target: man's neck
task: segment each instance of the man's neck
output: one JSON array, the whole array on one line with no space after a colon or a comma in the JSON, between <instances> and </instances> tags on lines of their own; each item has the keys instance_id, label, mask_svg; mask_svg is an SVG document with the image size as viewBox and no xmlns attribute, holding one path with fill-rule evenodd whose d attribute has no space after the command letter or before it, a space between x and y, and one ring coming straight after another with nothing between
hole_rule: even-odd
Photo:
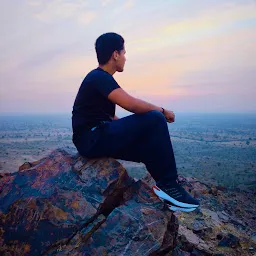
<instances>
[{"instance_id":1,"label":"man's neck","mask_svg":"<svg viewBox=\"0 0 256 256\"><path fill-rule=\"evenodd\" d=\"M112 75L116 72L116 69L109 65L99 65L99 69L100 68Z\"/></svg>"}]
</instances>

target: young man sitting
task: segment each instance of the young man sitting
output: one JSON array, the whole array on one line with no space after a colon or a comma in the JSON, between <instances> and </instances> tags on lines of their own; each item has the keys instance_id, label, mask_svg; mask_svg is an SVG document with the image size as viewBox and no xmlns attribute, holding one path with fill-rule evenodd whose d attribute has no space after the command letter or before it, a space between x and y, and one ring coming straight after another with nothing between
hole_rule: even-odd
<instances>
[{"instance_id":1,"label":"young man sitting","mask_svg":"<svg viewBox=\"0 0 256 256\"><path fill-rule=\"evenodd\" d=\"M192 197L179 183L177 179L177 173L174 155L167 124L175 121L175 116L173 112L134 97L130 95L120 87L113 77L115 72L123 72L125 63L126 62L124 40L121 36L115 33L105 33L96 40L95 47L99 66L87 74L82 83L77 94L73 107L72 116L73 142L81 155L89 158L100 157L111 157L124 160L144 163L147 169L156 182L153 190L157 196L168 204L170 210L174 211L179 210L185 212L189 212L195 210L199 205L199 201ZM115 114L115 110L116 104L129 111L135 114L119 119Z\"/></svg>"}]
</instances>

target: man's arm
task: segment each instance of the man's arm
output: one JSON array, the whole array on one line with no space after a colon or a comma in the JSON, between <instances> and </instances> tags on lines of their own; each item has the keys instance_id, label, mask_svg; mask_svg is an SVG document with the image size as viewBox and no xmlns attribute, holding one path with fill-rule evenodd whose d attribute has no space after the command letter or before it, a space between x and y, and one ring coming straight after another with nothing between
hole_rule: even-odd
<instances>
[{"instance_id":1,"label":"man's arm","mask_svg":"<svg viewBox=\"0 0 256 256\"><path fill-rule=\"evenodd\" d=\"M142 100L134 97L130 95L121 88L119 88L114 90L108 95L108 99L114 103L129 111L133 113L138 114L144 113L153 110L157 110L161 112L162 112L162 108Z\"/></svg>"},{"instance_id":2,"label":"man's arm","mask_svg":"<svg viewBox=\"0 0 256 256\"><path fill-rule=\"evenodd\" d=\"M113 120L118 120L119 118L115 115L113 118Z\"/></svg>"},{"instance_id":3,"label":"man's arm","mask_svg":"<svg viewBox=\"0 0 256 256\"><path fill-rule=\"evenodd\" d=\"M145 113L152 110L157 110L161 112L163 112L163 111L162 107L157 106L150 103L134 97L130 95L121 88L119 88L114 90L108 95L108 99L112 102L131 112L136 114L140 114ZM174 122L175 116L173 112L168 110L164 110L164 114L168 122Z\"/></svg>"}]
</instances>

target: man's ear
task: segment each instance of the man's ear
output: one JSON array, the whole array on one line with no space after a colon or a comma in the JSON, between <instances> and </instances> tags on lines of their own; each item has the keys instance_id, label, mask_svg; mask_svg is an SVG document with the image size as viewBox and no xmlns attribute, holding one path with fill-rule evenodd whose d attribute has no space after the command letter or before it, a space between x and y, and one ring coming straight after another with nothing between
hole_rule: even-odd
<instances>
[{"instance_id":1,"label":"man's ear","mask_svg":"<svg viewBox=\"0 0 256 256\"><path fill-rule=\"evenodd\" d=\"M119 56L118 51L116 49L113 53L113 56L114 60L118 60Z\"/></svg>"}]
</instances>

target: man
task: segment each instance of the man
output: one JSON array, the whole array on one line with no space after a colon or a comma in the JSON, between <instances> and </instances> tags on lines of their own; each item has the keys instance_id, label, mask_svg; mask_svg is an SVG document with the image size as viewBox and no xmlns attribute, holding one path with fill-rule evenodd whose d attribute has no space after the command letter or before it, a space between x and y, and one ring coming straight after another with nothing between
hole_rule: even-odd
<instances>
[{"instance_id":1,"label":"man","mask_svg":"<svg viewBox=\"0 0 256 256\"><path fill-rule=\"evenodd\" d=\"M166 202L172 211L179 210L185 212L189 212L194 210L199 206L199 202L183 189L177 180L177 174L176 165L168 129L167 122L171 123L175 121L175 116L173 112L131 96L120 87L113 77L115 72L123 72L124 66L126 62L124 40L121 36L115 33L105 33L96 40L95 47L99 66L87 74L82 83L77 94L74 104L72 114L73 141L79 153L83 156L91 158L98 157L110 157L137 162L143 162L153 178L156 182L156 186L153 187L153 191L161 200ZM133 113L132 115L119 119L115 114L115 108L116 104Z\"/></svg>"}]
</instances>

